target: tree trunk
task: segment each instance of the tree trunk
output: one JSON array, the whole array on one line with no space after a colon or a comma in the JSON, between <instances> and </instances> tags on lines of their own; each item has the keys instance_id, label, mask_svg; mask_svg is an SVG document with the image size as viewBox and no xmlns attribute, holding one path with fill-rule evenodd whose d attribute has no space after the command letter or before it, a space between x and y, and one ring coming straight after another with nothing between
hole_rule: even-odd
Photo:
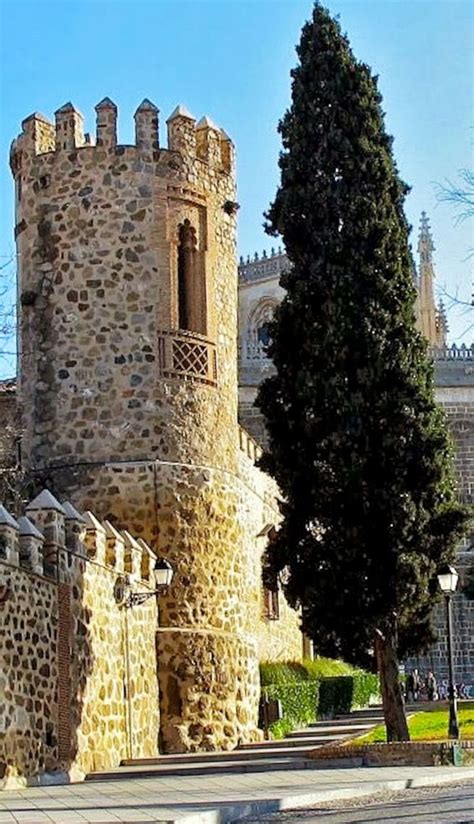
<instances>
[{"instance_id":1,"label":"tree trunk","mask_svg":"<svg viewBox=\"0 0 474 824\"><path fill-rule=\"evenodd\" d=\"M375 645L378 669L380 678L384 715L386 728L387 742L398 741L410 741L401 690L396 652L396 631L390 630L383 634L377 632L375 638Z\"/></svg>"}]
</instances>

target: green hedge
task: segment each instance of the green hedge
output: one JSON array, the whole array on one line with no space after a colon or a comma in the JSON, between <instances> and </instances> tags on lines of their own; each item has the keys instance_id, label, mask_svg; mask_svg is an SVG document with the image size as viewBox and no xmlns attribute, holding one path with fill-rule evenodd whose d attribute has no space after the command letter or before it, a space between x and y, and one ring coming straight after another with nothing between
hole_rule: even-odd
<instances>
[{"instance_id":1,"label":"green hedge","mask_svg":"<svg viewBox=\"0 0 474 824\"><path fill-rule=\"evenodd\" d=\"M269 685L263 688L262 692L264 696L270 699L277 699L281 702L283 713L283 719L270 725L269 729L273 737L278 738L283 737L294 729L305 726L315 719L318 702L320 682L306 680L299 683Z\"/></svg>"},{"instance_id":2,"label":"green hedge","mask_svg":"<svg viewBox=\"0 0 474 824\"><path fill-rule=\"evenodd\" d=\"M378 676L364 671L357 671L350 675L325 678L321 681L319 695L318 716L322 718L330 717L336 714L347 713L354 709L368 706L371 698L379 695L379 683Z\"/></svg>"},{"instance_id":3,"label":"green hedge","mask_svg":"<svg viewBox=\"0 0 474 824\"><path fill-rule=\"evenodd\" d=\"M283 718L270 726L269 731L274 738L284 737L292 730L306 725L319 718L331 717L336 714L348 712L357 707L367 706L371 697L378 696L379 692L378 676L354 668L342 662L319 658L300 662L263 662L260 666L262 694L271 699L277 699L282 703Z\"/></svg>"},{"instance_id":4,"label":"green hedge","mask_svg":"<svg viewBox=\"0 0 474 824\"><path fill-rule=\"evenodd\" d=\"M318 658L313 660L307 659L300 662L291 661L283 662L262 662L260 665L260 678L262 686L273 684L278 684L299 683L302 681L315 680L319 680L324 677L344 675L349 675L355 671L353 667L341 661L324 658Z\"/></svg>"},{"instance_id":5,"label":"green hedge","mask_svg":"<svg viewBox=\"0 0 474 824\"><path fill-rule=\"evenodd\" d=\"M260 665L260 678L261 686L275 685L279 684L284 685L300 683L309 680L309 675L307 670L303 663L297 662L262 662Z\"/></svg>"}]
</instances>

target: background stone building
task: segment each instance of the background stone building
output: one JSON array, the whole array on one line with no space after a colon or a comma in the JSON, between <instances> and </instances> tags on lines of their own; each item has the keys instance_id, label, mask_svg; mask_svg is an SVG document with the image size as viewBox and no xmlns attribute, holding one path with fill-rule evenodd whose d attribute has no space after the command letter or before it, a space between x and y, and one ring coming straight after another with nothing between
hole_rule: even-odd
<instances>
[{"instance_id":1,"label":"background stone building","mask_svg":"<svg viewBox=\"0 0 474 824\"><path fill-rule=\"evenodd\" d=\"M463 501L470 504L474 502L474 346L448 347L446 343L447 326L443 303L436 306L434 295L433 241L427 217L424 212L421 217L418 244L418 265L413 273L417 294L415 308L419 328L430 343L435 361L436 398L445 409L456 449L456 469L460 496ZM254 404L259 384L274 369L264 346L268 341L268 320L285 293L279 284L280 275L290 265L286 256L280 248L245 260L241 257L239 268L239 416L242 423L261 445L266 443L264 419ZM462 591L470 570L474 568L474 543L471 536L459 548L457 559L461 580L453 605L455 633L454 652L456 681L474 685L474 601L468 599ZM407 662L407 667L417 666L425 674L431 668L441 680L447 678L447 644L444 605L440 604L435 613L434 619L439 641L429 654Z\"/></svg>"},{"instance_id":2,"label":"background stone building","mask_svg":"<svg viewBox=\"0 0 474 824\"><path fill-rule=\"evenodd\" d=\"M474 347L458 349L454 348L439 351L436 363L436 399L445 408L456 451L456 469L460 499L471 506L474 502ZM453 597L453 647L455 680L457 684L470 685L474 696L474 600L462 592L474 570L474 537L472 533L462 543L457 551L456 567L460 575L457 591ZM431 669L440 681L448 679L447 635L445 605L442 601L435 610L434 619L438 641L426 654L407 661L407 668L417 667L424 676Z\"/></svg>"},{"instance_id":3,"label":"background stone building","mask_svg":"<svg viewBox=\"0 0 474 824\"><path fill-rule=\"evenodd\" d=\"M259 659L300 658L304 648L297 614L275 593L261 589L261 557L270 527L279 521L275 484L255 467L259 447L237 423L237 272L235 252L236 210L233 142L206 117L198 121L180 105L167 121L168 147L159 145L158 109L146 99L135 112L136 138L134 146L117 146L117 106L107 97L97 105L96 139L84 133L82 115L69 103L57 110L54 124L38 113L26 118L10 152L16 192L16 236L19 265L18 404L21 427L21 470L23 498L46 487L58 502L66 499L80 512L93 511L96 519L146 542L154 554L166 557L174 568L173 584L159 600L160 621L155 625L158 675L160 739L164 752L224 749L258 738Z\"/></svg>"}]
</instances>

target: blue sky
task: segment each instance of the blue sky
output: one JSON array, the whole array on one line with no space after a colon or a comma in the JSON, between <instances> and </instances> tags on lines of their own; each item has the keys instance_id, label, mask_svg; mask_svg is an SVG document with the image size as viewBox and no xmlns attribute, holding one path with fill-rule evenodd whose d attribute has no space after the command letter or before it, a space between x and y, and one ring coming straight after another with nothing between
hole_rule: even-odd
<instances>
[{"instance_id":1,"label":"blue sky","mask_svg":"<svg viewBox=\"0 0 474 824\"><path fill-rule=\"evenodd\" d=\"M12 183L8 167L8 145L20 129L20 121L36 109L49 117L64 103L71 99L86 117L86 130L94 131L94 105L107 94L119 107L119 140L132 142L134 109L147 96L161 109L162 142L166 141L164 121L178 102L184 103L198 119L205 113L228 131L237 145L239 197L239 254L270 248L274 241L264 235L261 216L274 194L278 179L277 160L280 142L275 128L289 101L289 71L296 61L294 47L311 9L311 0L99 0L0 0L2 64L1 68L0 173L0 265L14 252L13 235ZM413 188L406 205L409 219L416 229L422 208L428 212L433 227L438 287L469 302L474 261L465 259L474 243L471 224L455 225L453 206L437 203L435 183L456 178L459 169L473 165L474 132L472 118L474 10L473 0L328 0L327 4L349 36L355 54L379 74L388 130L395 136L394 150L402 176ZM451 340L474 340L474 310L466 312L459 306L450 310ZM13 265L3 270L13 278Z\"/></svg>"}]
</instances>

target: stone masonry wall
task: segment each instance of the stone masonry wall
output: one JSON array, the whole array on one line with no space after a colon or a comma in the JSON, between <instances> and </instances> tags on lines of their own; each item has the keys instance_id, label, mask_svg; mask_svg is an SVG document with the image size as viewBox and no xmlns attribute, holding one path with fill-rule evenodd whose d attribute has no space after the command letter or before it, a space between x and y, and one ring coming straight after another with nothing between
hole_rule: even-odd
<instances>
[{"instance_id":1,"label":"stone masonry wall","mask_svg":"<svg viewBox=\"0 0 474 824\"><path fill-rule=\"evenodd\" d=\"M266 543L265 536L258 536L266 525L277 525L280 517L275 504L276 486L254 464L256 445L242 432L237 474L210 466L197 466L166 462L142 462L135 466L111 463L96 476L97 486L87 482L87 496L80 486L76 495L102 519L113 517L117 526L125 517L129 530L153 544L159 554L168 558L175 572L171 588L159 599L160 619L157 640L162 744L165 751L231 748L240 742L258 738L257 723L259 691L258 660L301 659L302 641L298 614L287 606L280 594L280 620L269 620L265 613L261 576L261 556ZM117 498L113 513L106 509L113 493ZM120 513L121 501L127 509ZM73 487L71 492L74 503L76 493ZM205 545L206 553L197 551Z\"/></svg>"},{"instance_id":2,"label":"stone masonry wall","mask_svg":"<svg viewBox=\"0 0 474 824\"><path fill-rule=\"evenodd\" d=\"M258 670L259 636L251 610L260 596L259 547L263 502L239 477L239 444L237 420L237 270L235 256L236 215L233 145L225 133L204 117L199 123L180 106L168 120L168 148L159 147L158 110L147 100L136 110L136 145L117 146L115 105L107 98L98 105L96 146L84 137L81 116L69 103L57 111L55 127L39 114L28 118L12 147L11 164L16 184L16 233L20 264L19 291L21 304L20 401L25 412L23 452L32 490L46 483L56 495L69 498L80 511L91 508L99 517L142 538L173 563L175 574L170 591L161 598L158 649L161 713L161 740L166 751L228 748L257 736ZM178 281L182 231L185 226L193 265L188 288L199 327L183 328ZM297 617L292 616L291 633L298 634Z\"/></svg>"},{"instance_id":3,"label":"stone masonry wall","mask_svg":"<svg viewBox=\"0 0 474 824\"><path fill-rule=\"evenodd\" d=\"M118 590L127 574L134 590L150 591L152 585L149 549L101 524L88 512L84 519L67 504L65 509L48 493L44 492L27 507L27 516L16 521L0 506L0 636L1 676L0 781L4 784L23 784L46 772L78 779L91 770L117 766L123 758L155 756L158 751L158 691L154 642L157 622L156 598L151 598L140 606L125 609Z\"/></svg>"},{"instance_id":4,"label":"stone masonry wall","mask_svg":"<svg viewBox=\"0 0 474 824\"><path fill-rule=\"evenodd\" d=\"M57 693L58 671L56 654L58 626L57 603L57 587L55 582L2 561L0 563L0 649L2 662L0 672L0 782L8 775L29 776L41 771L50 771L58 767L57 726Z\"/></svg>"},{"instance_id":5,"label":"stone masonry wall","mask_svg":"<svg viewBox=\"0 0 474 824\"><path fill-rule=\"evenodd\" d=\"M76 130L73 141L61 140L80 116L72 109L67 116L58 110L56 129L38 114L27 119L11 153L17 186L16 220L21 311L20 398L25 407L23 449L28 465L38 473L61 465L73 471L78 464L155 458L181 460L211 459L222 466L235 466L235 435L237 398L235 325L236 314L235 217L225 204L234 202L235 190L229 142L216 127L197 128L192 116L176 114L169 122L169 149L158 148L157 127L144 111L136 110L137 126L148 126L149 142L137 129L137 146L117 146L112 135L105 144L100 126L104 108L98 104L98 146L83 143ZM206 336L178 330L177 252L178 227L187 219L196 231L197 255L205 271ZM37 127L50 132L50 145L38 142ZM103 103L111 119L116 115L105 99ZM220 450L215 448L218 431Z\"/></svg>"},{"instance_id":6,"label":"stone masonry wall","mask_svg":"<svg viewBox=\"0 0 474 824\"><path fill-rule=\"evenodd\" d=\"M257 393L257 387L241 386L239 390L239 423L256 441L263 449L268 448L268 434L266 430L265 420L261 411L255 406L255 402Z\"/></svg>"},{"instance_id":7,"label":"stone masonry wall","mask_svg":"<svg viewBox=\"0 0 474 824\"><path fill-rule=\"evenodd\" d=\"M261 453L259 446L245 431L241 430L241 449L239 457L239 477L245 485L242 487L239 519L243 525L243 557L246 563L245 577L253 583L247 594L245 625L248 633L256 636L258 661L299 660L303 657L303 638L300 628L300 614L289 607L282 593L279 591L279 617L273 619L268 617L261 577L262 564L261 560L268 541L265 527L273 526L277 528L281 518L276 502L279 494L276 483L265 474L256 468L255 463Z\"/></svg>"},{"instance_id":8,"label":"stone masonry wall","mask_svg":"<svg viewBox=\"0 0 474 824\"><path fill-rule=\"evenodd\" d=\"M447 414L449 427L453 437L455 448L455 466L459 492L462 501L472 504L474 497L474 382L472 378L472 364L460 362L438 363L436 396ZM461 576L457 591L453 598L453 645L455 682L474 685L474 601L469 600L462 592L462 587L469 569L474 566L474 545L472 532L457 550L456 567ZM433 619L438 641L426 655L409 659L406 664L408 669L416 667L425 675L430 668L440 681L448 679L446 614L444 603L440 602L434 612Z\"/></svg>"}]
</instances>

